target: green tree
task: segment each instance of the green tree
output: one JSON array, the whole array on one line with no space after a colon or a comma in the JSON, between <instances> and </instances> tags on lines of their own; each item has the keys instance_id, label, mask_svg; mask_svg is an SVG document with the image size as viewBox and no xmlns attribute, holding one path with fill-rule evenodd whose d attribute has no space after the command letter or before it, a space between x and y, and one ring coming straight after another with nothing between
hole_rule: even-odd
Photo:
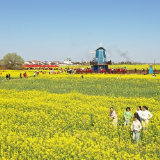
<instances>
[{"instance_id":1,"label":"green tree","mask_svg":"<svg viewBox=\"0 0 160 160\"><path fill-rule=\"evenodd\" d=\"M2 62L3 60L3 64L6 69L18 69L23 63L24 65L24 61L22 57L18 55L16 54L18 53L9 53L4 56Z\"/></svg>"},{"instance_id":2,"label":"green tree","mask_svg":"<svg viewBox=\"0 0 160 160\"><path fill-rule=\"evenodd\" d=\"M3 60L0 60L0 67L4 66L4 64Z\"/></svg>"},{"instance_id":3,"label":"green tree","mask_svg":"<svg viewBox=\"0 0 160 160\"><path fill-rule=\"evenodd\" d=\"M55 62L51 62L51 65L55 65L56 63Z\"/></svg>"}]
</instances>

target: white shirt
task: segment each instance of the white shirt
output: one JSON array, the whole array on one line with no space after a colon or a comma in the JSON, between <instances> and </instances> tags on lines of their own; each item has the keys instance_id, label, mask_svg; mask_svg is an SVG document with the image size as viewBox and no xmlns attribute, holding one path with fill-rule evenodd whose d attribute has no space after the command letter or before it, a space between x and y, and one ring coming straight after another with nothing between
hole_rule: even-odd
<instances>
[{"instance_id":1,"label":"white shirt","mask_svg":"<svg viewBox=\"0 0 160 160\"><path fill-rule=\"evenodd\" d=\"M145 119L145 121L148 121L148 119L151 119L153 115L147 110L143 111L142 112L142 119Z\"/></svg>"},{"instance_id":2,"label":"white shirt","mask_svg":"<svg viewBox=\"0 0 160 160\"><path fill-rule=\"evenodd\" d=\"M140 131L142 128L141 124L139 120L136 120L135 122L134 120L131 126L131 130L135 130Z\"/></svg>"},{"instance_id":3,"label":"white shirt","mask_svg":"<svg viewBox=\"0 0 160 160\"><path fill-rule=\"evenodd\" d=\"M139 110L140 111L136 110L137 114L138 112L139 117L143 118L142 117L142 112L143 111Z\"/></svg>"},{"instance_id":4,"label":"white shirt","mask_svg":"<svg viewBox=\"0 0 160 160\"><path fill-rule=\"evenodd\" d=\"M112 113L110 110L110 117L113 118L117 118L117 116L114 110Z\"/></svg>"}]
</instances>

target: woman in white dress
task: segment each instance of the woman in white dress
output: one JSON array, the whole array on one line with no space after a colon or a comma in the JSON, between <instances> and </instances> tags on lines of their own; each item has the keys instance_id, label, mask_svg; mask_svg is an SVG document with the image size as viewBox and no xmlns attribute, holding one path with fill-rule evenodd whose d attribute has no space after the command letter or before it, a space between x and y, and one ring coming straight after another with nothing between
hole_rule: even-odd
<instances>
[{"instance_id":1,"label":"woman in white dress","mask_svg":"<svg viewBox=\"0 0 160 160\"><path fill-rule=\"evenodd\" d=\"M148 128L149 118L150 120L153 116L149 110L148 112L148 107L144 106L143 105L142 118L142 124L143 130L147 130Z\"/></svg>"}]
</instances>

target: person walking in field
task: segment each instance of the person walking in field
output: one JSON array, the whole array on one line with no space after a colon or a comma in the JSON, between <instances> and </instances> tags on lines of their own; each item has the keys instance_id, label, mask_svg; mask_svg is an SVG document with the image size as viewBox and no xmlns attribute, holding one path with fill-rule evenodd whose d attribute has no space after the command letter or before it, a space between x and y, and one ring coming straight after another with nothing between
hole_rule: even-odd
<instances>
[{"instance_id":1,"label":"person walking in field","mask_svg":"<svg viewBox=\"0 0 160 160\"><path fill-rule=\"evenodd\" d=\"M113 119L112 124L113 126L117 126L118 119L117 118L116 112L114 110L112 106L110 109L110 117L109 118Z\"/></svg>"},{"instance_id":2,"label":"person walking in field","mask_svg":"<svg viewBox=\"0 0 160 160\"><path fill-rule=\"evenodd\" d=\"M141 124L139 120L140 117L139 117L138 113L135 113L134 116L134 121L133 121L131 126L131 130L133 133L133 141L135 141L139 142L140 138L140 131L142 128Z\"/></svg>"},{"instance_id":3,"label":"person walking in field","mask_svg":"<svg viewBox=\"0 0 160 160\"><path fill-rule=\"evenodd\" d=\"M140 121L142 121L142 111L141 106L138 106L136 112L136 114L137 112L140 118Z\"/></svg>"},{"instance_id":4,"label":"person walking in field","mask_svg":"<svg viewBox=\"0 0 160 160\"><path fill-rule=\"evenodd\" d=\"M149 110L148 112L148 107L144 106L143 105L142 118L142 124L143 130L147 130L148 128L149 118L150 120L153 116Z\"/></svg>"},{"instance_id":5,"label":"person walking in field","mask_svg":"<svg viewBox=\"0 0 160 160\"><path fill-rule=\"evenodd\" d=\"M20 73L20 78L22 78L22 73Z\"/></svg>"},{"instance_id":6,"label":"person walking in field","mask_svg":"<svg viewBox=\"0 0 160 160\"><path fill-rule=\"evenodd\" d=\"M27 77L27 73L25 71L24 76L26 79Z\"/></svg>"},{"instance_id":7,"label":"person walking in field","mask_svg":"<svg viewBox=\"0 0 160 160\"><path fill-rule=\"evenodd\" d=\"M123 117L124 115L124 123L125 127L127 124L128 126L132 117L133 119L133 116L130 110L130 107L127 107L125 112L124 113Z\"/></svg>"},{"instance_id":8,"label":"person walking in field","mask_svg":"<svg viewBox=\"0 0 160 160\"><path fill-rule=\"evenodd\" d=\"M8 74L6 74L6 79L8 79Z\"/></svg>"}]
</instances>

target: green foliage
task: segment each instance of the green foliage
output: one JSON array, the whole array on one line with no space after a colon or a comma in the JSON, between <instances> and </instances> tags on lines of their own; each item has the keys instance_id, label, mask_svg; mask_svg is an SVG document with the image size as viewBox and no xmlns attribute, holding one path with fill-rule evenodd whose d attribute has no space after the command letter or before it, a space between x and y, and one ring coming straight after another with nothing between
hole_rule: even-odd
<instances>
[{"instance_id":1,"label":"green foliage","mask_svg":"<svg viewBox=\"0 0 160 160\"><path fill-rule=\"evenodd\" d=\"M20 56L16 54L18 53L10 53L6 54L3 58L3 64L6 69L16 69L20 67L20 64L21 66L24 62L23 58Z\"/></svg>"},{"instance_id":2,"label":"green foliage","mask_svg":"<svg viewBox=\"0 0 160 160\"><path fill-rule=\"evenodd\" d=\"M73 91L76 91L83 94L101 96L105 95L105 96L126 97L135 97L135 96L148 98L160 96L159 87L155 87L160 83L160 79L155 79L151 78L145 79L133 79L125 79L107 78L86 77L85 74L83 79L72 76L58 76L50 75L49 79L47 74L47 77L38 77L38 76L34 79L24 79L25 83L20 80L18 81L13 81L9 83L3 83L0 85L0 89L14 89L22 91L25 90L32 90L47 91L47 92L60 94L69 93ZM11 75L13 78L12 74Z\"/></svg>"},{"instance_id":3,"label":"green foliage","mask_svg":"<svg viewBox=\"0 0 160 160\"><path fill-rule=\"evenodd\" d=\"M0 67L3 66L5 65L3 64L5 64L3 60L1 60L0 63Z\"/></svg>"}]
</instances>

